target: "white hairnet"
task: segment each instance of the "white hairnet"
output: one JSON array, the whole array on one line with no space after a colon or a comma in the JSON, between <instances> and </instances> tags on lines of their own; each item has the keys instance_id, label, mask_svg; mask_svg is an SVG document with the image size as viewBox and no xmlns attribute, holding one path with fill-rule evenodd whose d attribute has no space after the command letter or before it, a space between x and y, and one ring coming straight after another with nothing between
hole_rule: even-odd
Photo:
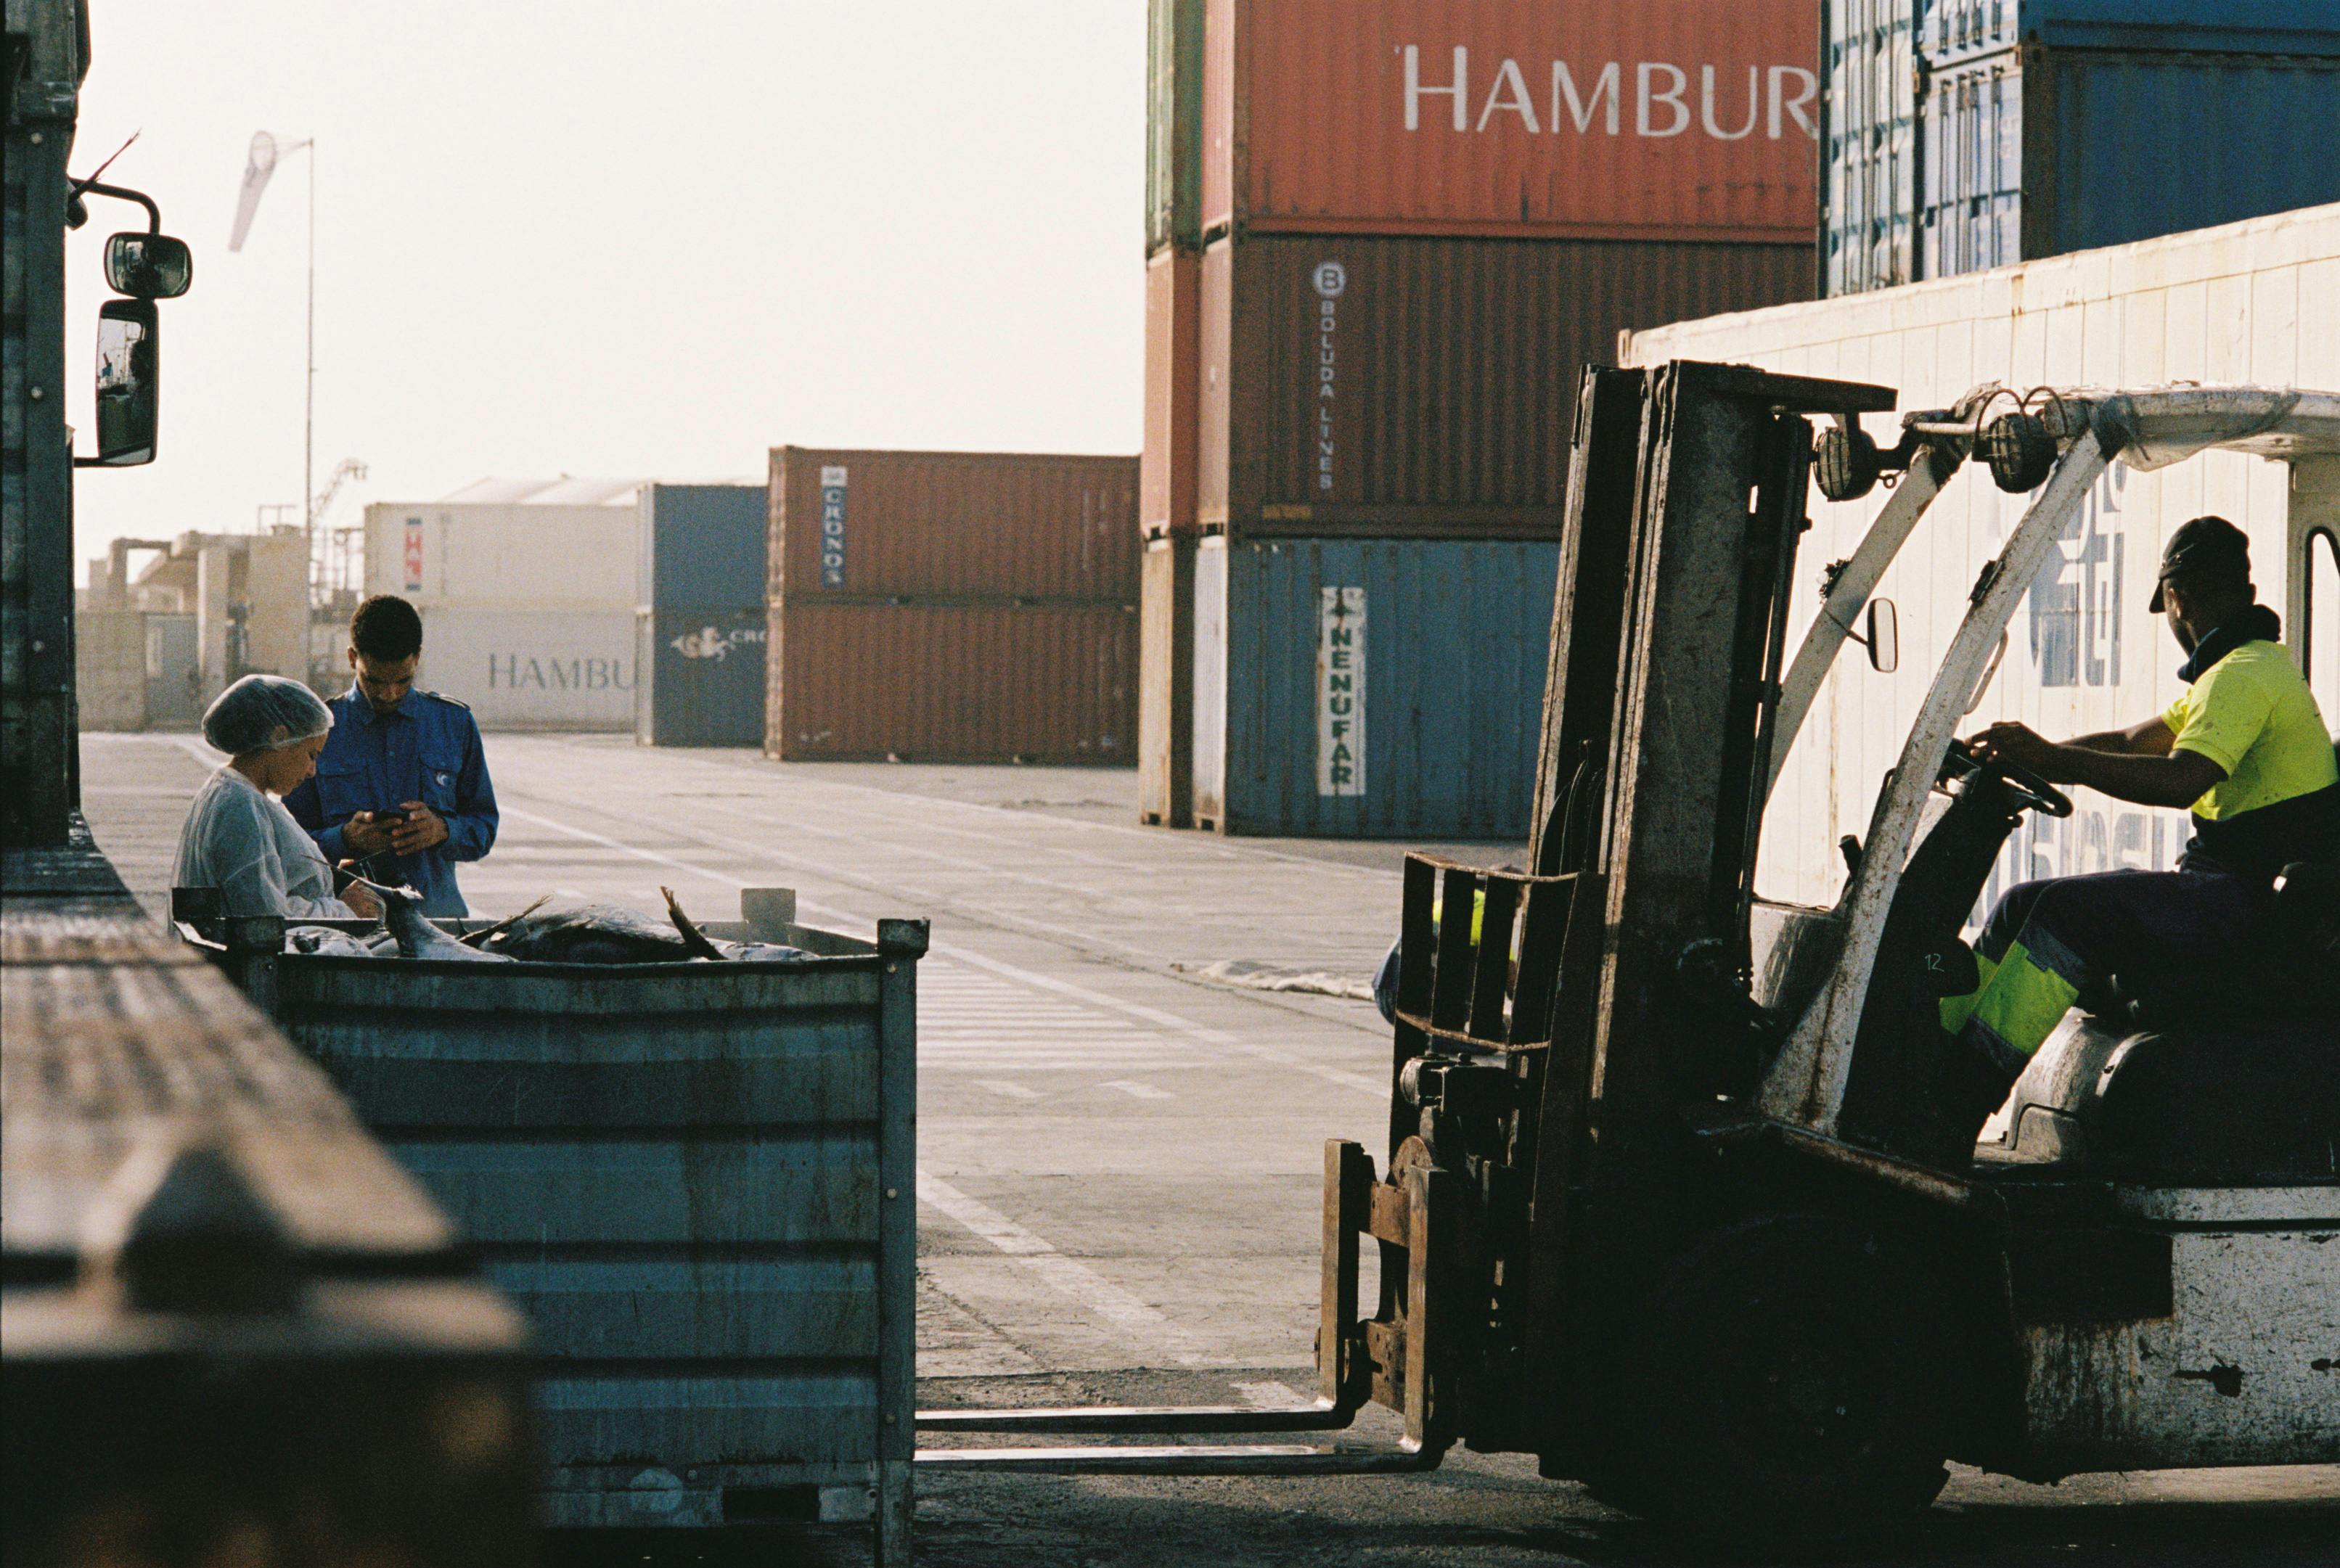
<instances>
[{"instance_id":1,"label":"white hairnet","mask_svg":"<svg viewBox=\"0 0 2340 1568\"><path fill-rule=\"evenodd\" d=\"M302 683L282 676L255 674L243 677L228 687L209 707L202 719L204 736L212 746L233 756L258 751L277 749L327 732L332 724L331 712L323 701Z\"/></svg>"}]
</instances>

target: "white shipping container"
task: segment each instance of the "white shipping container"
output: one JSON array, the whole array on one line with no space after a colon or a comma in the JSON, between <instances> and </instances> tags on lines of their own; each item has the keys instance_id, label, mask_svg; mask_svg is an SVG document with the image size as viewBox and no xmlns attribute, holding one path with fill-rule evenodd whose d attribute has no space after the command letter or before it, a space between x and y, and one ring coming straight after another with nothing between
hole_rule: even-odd
<instances>
[{"instance_id":1,"label":"white shipping container","mask_svg":"<svg viewBox=\"0 0 2340 1568\"><path fill-rule=\"evenodd\" d=\"M498 730L631 731L635 665L635 615L633 609L576 612L427 606L422 609L424 641L417 684L470 705L483 732L491 736Z\"/></svg>"},{"instance_id":2,"label":"white shipping container","mask_svg":"<svg viewBox=\"0 0 2340 1568\"><path fill-rule=\"evenodd\" d=\"M2340 204L1936 281L1624 333L1621 361L1643 367L1679 358L1896 386L1903 410L1948 407L1974 385L2136 388L2179 381L2340 390ZM2340 724L2340 462L2291 464L2213 452L2152 473L2115 463L2026 595L1999 670L1961 734L1999 718L2018 718L2054 739L2129 725L2163 711L2180 691L2181 650L2147 604L2166 534L2194 515L2219 512L2248 532L2259 598L2285 617L2285 636L2306 663L2327 723ZM1969 463L1929 509L1878 590L1899 607L1901 660L1897 675L1877 675L1855 647L1838 662L1788 760L1766 817L1757 883L1765 898L1831 905L1845 878L1838 839L1864 833L1885 772L1894 764L1936 666L1967 610L1969 589L2031 498L2000 493L1979 463ZM2080 790L2074 816L2061 822L2028 813L2003 854L1987 900L2014 880L2119 868L2171 866L2187 834L2185 813L2132 806ZM1829 504L1814 489L1790 623L1790 648L1817 609L1823 566L1849 556L1889 493L1881 488L1856 503ZM1869 416L1864 425L1884 448L1899 439L1899 415ZM2300 648L2299 623L2312 607L2312 647Z\"/></svg>"},{"instance_id":3,"label":"white shipping container","mask_svg":"<svg viewBox=\"0 0 2340 1568\"><path fill-rule=\"evenodd\" d=\"M365 592L402 596L419 606L506 606L526 609L634 609L640 602L641 532L637 482L608 481L612 498L579 501L551 498L472 500L464 496L491 489L489 481L437 502L371 504L364 512ZM535 496L558 498L574 485L540 488Z\"/></svg>"}]
</instances>

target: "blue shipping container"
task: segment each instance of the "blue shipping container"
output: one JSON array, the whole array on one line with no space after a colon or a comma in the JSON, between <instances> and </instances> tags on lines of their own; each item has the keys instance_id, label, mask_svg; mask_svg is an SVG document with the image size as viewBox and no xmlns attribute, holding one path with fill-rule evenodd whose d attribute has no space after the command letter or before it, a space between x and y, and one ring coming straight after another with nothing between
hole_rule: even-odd
<instances>
[{"instance_id":1,"label":"blue shipping container","mask_svg":"<svg viewBox=\"0 0 2340 1568\"><path fill-rule=\"evenodd\" d=\"M1528 832L1559 546L1548 541L1279 539L1233 543L1216 536L1203 541L1195 564L1194 810L1196 823L1230 833L1301 836L1524 840Z\"/></svg>"},{"instance_id":2,"label":"blue shipping container","mask_svg":"<svg viewBox=\"0 0 2340 1568\"><path fill-rule=\"evenodd\" d=\"M658 607L709 606L761 606L767 600L767 542L768 535L768 488L763 484L653 484L643 487L641 500L642 581L648 604Z\"/></svg>"},{"instance_id":3,"label":"blue shipping container","mask_svg":"<svg viewBox=\"0 0 2340 1568\"><path fill-rule=\"evenodd\" d=\"M639 745L672 746L761 746L764 740L768 611L762 606L697 605L646 607L639 611L635 695L635 736Z\"/></svg>"},{"instance_id":4,"label":"blue shipping container","mask_svg":"<svg viewBox=\"0 0 2340 1568\"><path fill-rule=\"evenodd\" d=\"M2340 121L2340 6L2320 0L1828 0L1823 8L1822 291L1843 293L2140 240L2340 200L2340 160L2314 153Z\"/></svg>"},{"instance_id":5,"label":"blue shipping container","mask_svg":"<svg viewBox=\"0 0 2340 1568\"><path fill-rule=\"evenodd\" d=\"M638 613L634 734L639 744L690 746L761 746L764 735L768 505L765 485L650 485L644 487L641 500L642 581L648 602Z\"/></svg>"},{"instance_id":6,"label":"blue shipping container","mask_svg":"<svg viewBox=\"0 0 2340 1568\"><path fill-rule=\"evenodd\" d=\"M1834 295L1906 283L1915 278L1916 64L1913 35L1919 9L1916 0L1829 0L1824 8L1820 216L1821 293Z\"/></svg>"}]
</instances>

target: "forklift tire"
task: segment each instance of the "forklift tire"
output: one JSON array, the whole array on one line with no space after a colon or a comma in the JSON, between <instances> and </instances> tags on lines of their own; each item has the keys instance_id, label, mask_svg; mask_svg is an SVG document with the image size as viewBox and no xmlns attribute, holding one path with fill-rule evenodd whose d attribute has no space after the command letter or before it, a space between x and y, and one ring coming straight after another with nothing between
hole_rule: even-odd
<instances>
[{"instance_id":1,"label":"forklift tire","mask_svg":"<svg viewBox=\"0 0 2340 1568\"><path fill-rule=\"evenodd\" d=\"M1799 1552L1836 1550L1876 1538L1925 1509L1942 1486L1955 1364L1941 1292L1874 1230L1852 1221L1817 1214L1770 1215L1710 1234L1692 1246L1668 1272L1652 1305L1626 1413L1635 1433L1627 1483L1600 1489L1660 1523L1733 1547Z\"/></svg>"}]
</instances>

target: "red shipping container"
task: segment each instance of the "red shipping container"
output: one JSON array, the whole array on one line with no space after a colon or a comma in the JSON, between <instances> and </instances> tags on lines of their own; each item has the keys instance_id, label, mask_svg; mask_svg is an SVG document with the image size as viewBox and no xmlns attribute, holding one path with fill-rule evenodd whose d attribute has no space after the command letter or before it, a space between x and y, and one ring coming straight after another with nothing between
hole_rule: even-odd
<instances>
[{"instance_id":1,"label":"red shipping container","mask_svg":"<svg viewBox=\"0 0 2340 1568\"><path fill-rule=\"evenodd\" d=\"M1135 761L1136 606L839 603L793 597L770 607L765 754L782 760L880 760L1129 765ZM1134 541L1136 532L1125 524L1122 537Z\"/></svg>"},{"instance_id":2,"label":"red shipping container","mask_svg":"<svg viewBox=\"0 0 2340 1568\"><path fill-rule=\"evenodd\" d=\"M847 450L781 446L770 453L768 597L814 598L839 603L923 598L1135 602L1138 586L1137 459L1130 457Z\"/></svg>"},{"instance_id":3,"label":"red shipping container","mask_svg":"<svg viewBox=\"0 0 2340 1568\"><path fill-rule=\"evenodd\" d=\"M1819 0L1206 0L1199 172L1203 232L1403 232L1807 242L1816 226Z\"/></svg>"},{"instance_id":4,"label":"red shipping container","mask_svg":"<svg viewBox=\"0 0 2340 1568\"><path fill-rule=\"evenodd\" d=\"M1145 337L1145 441L1140 461L1140 523L1145 537L1194 532L1197 526L1195 481L1200 337L1198 327L1200 257L1189 251L1164 251L1147 261Z\"/></svg>"},{"instance_id":5,"label":"red shipping container","mask_svg":"<svg viewBox=\"0 0 2340 1568\"><path fill-rule=\"evenodd\" d=\"M1469 537L1552 532L1561 519L1576 387L1584 362L1613 362L1619 330L1810 298L1814 281L1811 239L1779 245L1265 235L1221 240L1205 251L1201 270L1198 515L1204 531Z\"/></svg>"}]
</instances>

